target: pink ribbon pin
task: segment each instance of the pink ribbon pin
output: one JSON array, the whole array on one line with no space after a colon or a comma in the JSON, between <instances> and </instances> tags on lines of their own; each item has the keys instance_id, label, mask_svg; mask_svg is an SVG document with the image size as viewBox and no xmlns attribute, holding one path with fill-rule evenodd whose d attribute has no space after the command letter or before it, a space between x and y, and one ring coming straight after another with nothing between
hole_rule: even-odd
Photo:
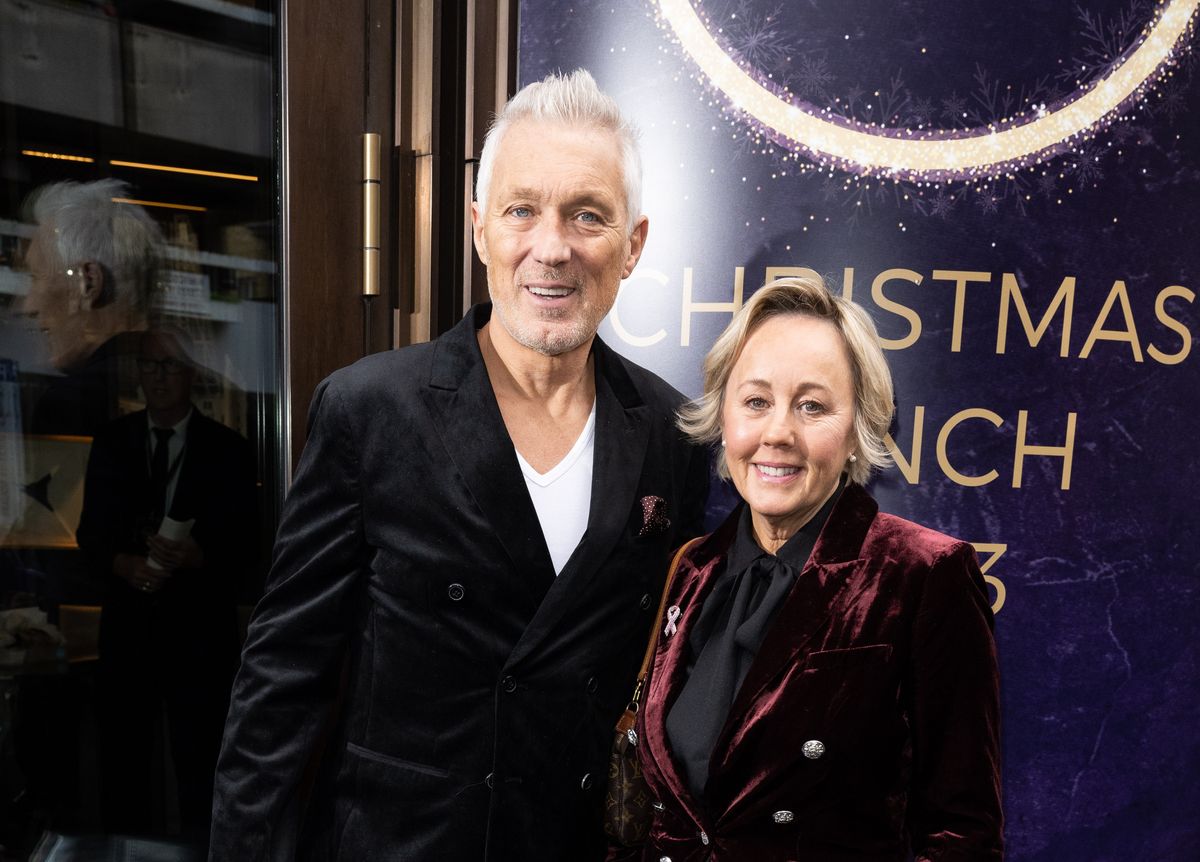
<instances>
[{"instance_id":1,"label":"pink ribbon pin","mask_svg":"<svg viewBox=\"0 0 1200 862\"><path fill-rule=\"evenodd\" d=\"M667 615L667 623L664 632L664 636L670 636L677 632L677 622L681 615L681 608L676 605L668 608Z\"/></svg>"}]
</instances>

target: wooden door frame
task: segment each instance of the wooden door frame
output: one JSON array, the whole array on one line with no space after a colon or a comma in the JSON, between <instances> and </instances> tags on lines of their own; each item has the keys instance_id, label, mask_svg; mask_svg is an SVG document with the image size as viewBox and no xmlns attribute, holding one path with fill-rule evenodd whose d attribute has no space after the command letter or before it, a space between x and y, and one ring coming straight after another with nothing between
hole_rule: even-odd
<instances>
[{"instance_id":1,"label":"wooden door frame","mask_svg":"<svg viewBox=\"0 0 1200 862\"><path fill-rule=\"evenodd\" d=\"M327 375L369 353L440 334L453 325L472 302L486 297L486 285L470 245L469 209L476 156L489 117L508 95L515 80L517 0L436 0L431 105L420 104L412 63L413 16L420 0L361 0L350 6L318 0L293 0L280 4L281 109L281 386L282 474L287 485L306 438L306 419L313 390ZM365 306L362 297L362 135L368 131L382 136L380 295ZM431 228L422 235L415 228L415 160L431 155L433 184L426 188ZM431 152L419 153L405 137L405 112L429 110L433 129ZM411 328L408 317L422 300L428 312L428 326Z\"/></svg>"}]
</instances>

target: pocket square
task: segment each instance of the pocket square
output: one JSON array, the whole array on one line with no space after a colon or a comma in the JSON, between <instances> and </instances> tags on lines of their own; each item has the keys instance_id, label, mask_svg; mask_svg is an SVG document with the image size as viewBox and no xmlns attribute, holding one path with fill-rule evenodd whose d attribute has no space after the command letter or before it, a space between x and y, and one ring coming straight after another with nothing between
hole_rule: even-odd
<instances>
[{"instance_id":1,"label":"pocket square","mask_svg":"<svg viewBox=\"0 0 1200 862\"><path fill-rule=\"evenodd\" d=\"M666 532L670 527L670 521L666 514L666 502L661 496L649 495L641 498L641 502L643 517L643 522L638 534L640 536L654 535Z\"/></svg>"}]
</instances>

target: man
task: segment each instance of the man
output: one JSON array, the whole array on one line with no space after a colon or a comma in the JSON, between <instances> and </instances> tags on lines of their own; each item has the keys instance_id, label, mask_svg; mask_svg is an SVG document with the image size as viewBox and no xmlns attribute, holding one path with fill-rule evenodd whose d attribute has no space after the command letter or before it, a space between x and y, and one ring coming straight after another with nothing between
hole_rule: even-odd
<instances>
[{"instance_id":1,"label":"man","mask_svg":"<svg viewBox=\"0 0 1200 862\"><path fill-rule=\"evenodd\" d=\"M116 202L129 196L127 184L112 178L86 183L64 182L43 186L32 195L28 207L38 226L25 255L32 282L23 308L46 334L51 363L64 375L53 379L35 404L31 429L33 433L93 436L100 426L118 416L117 404L121 393L120 360L136 352L141 331L146 328L162 238L158 227L141 206Z\"/></svg>"},{"instance_id":2,"label":"man","mask_svg":"<svg viewBox=\"0 0 1200 862\"><path fill-rule=\"evenodd\" d=\"M199 413L190 402L195 371L181 334L157 331L143 333L136 362L147 409L121 418L97 432L90 454L77 539L93 573L105 583L100 629L99 720L105 827L110 832L142 834L162 830L154 815L163 778L153 772L155 742L165 708L178 791L178 811L186 835L200 844L207 841L211 803L210 791L237 654L236 587L255 565L257 539L255 465L249 443L234 431ZM159 535L165 515L191 526L172 537Z\"/></svg>"},{"instance_id":3,"label":"man","mask_svg":"<svg viewBox=\"0 0 1200 862\"><path fill-rule=\"evenodd\" d=\"M640 213L640 165L632 129L585 71L529 85L504 108L485 142L473 212L475 246L487 268L492 306L475 307L456 328L432 343L369 357L327 379L313 397L309 439L283 513L268 587L251 627L235 689L216 785L211 859L244 862L291 856L282 817L316 748L324 746L296 855L316 860L584 860L604 857L601 817L611 729L629 696L673 548L701 529L707 457L684 442L671 421L681 396L656 377L612 352L594 334L642 252L648 221Z\"/></svg>"}]
</instances>

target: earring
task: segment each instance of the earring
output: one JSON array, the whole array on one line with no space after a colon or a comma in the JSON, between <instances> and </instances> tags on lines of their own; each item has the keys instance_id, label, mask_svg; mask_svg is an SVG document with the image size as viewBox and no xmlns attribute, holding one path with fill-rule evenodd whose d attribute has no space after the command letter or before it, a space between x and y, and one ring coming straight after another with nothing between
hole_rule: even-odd
<instances>
[{"instance_id":1,"label":"earring","mask_svg":"<svg viewBox=\"0 0 1200 862\"><path fill-rule=\"evenodd\" d=\"M852 453L851 452L848 459L850 463L854 463L858 460L856 455Z\"/></svg>"},{"instance_id":2,"label":"earring","mask_svg":"<svg viewBox=\"0 0 1200 862\"><path fill-rule=\"evenodd\" d=\"M724 449L726 445L726 441L723 437L720 442L720 446Z\"/></svg>"}]
</instances>

